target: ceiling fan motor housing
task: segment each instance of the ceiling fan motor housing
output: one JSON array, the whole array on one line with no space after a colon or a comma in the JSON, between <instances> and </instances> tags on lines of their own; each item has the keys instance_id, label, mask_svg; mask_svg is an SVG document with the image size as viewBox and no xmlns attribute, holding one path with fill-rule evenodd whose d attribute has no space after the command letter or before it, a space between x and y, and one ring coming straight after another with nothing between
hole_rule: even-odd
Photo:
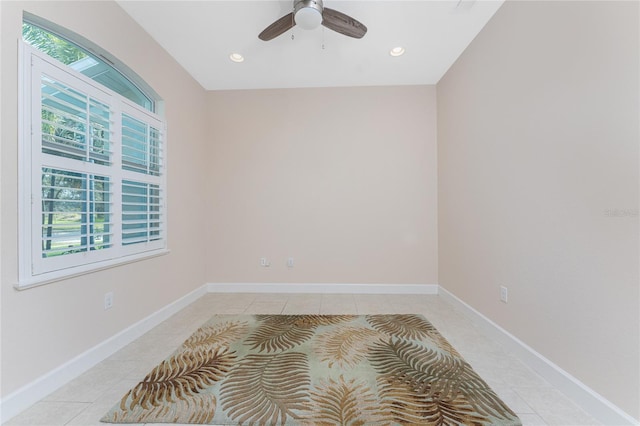
<instances>
[{"instance_id":1,"label":"ceiling fan motor housing","mask_svg":"<svg viewBox=\"0 0 640 426\"><path fill-rule=\"evenodd\" d=\"M322 23L323 17L322 18L323 7L322 0L296 0L294 4L294 18L297 25L304 29L313 29L318 27Z\"/></svg>"}]
</instances>

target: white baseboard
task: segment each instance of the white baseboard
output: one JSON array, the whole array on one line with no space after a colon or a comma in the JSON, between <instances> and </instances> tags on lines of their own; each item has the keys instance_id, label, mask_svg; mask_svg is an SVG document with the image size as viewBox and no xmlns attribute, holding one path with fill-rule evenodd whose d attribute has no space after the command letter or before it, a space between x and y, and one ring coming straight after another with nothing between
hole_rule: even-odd
<instances>
[{"instance_id":1,"label":"white baseboard","mask_svg":"<svg viewBox=\"0 0 640 426\"><path fill-rule=\"evenodd\" d=\"M208 287L204 285L164 307L106 340L95 346L28 384L8 395L0 401L0 422L4 423L21 412L107 358L151 329L196 300L206 293Z\"/></svg>"},{"instance_id":2,"label":"white baseboard","mask_svg":"<svg viewBox=\"0 0 640 426\"><path fill-rule=\"evenodd\" d=\"M438 284L371 284L307 283L303 284L299 283L208 283L208 291L214 293L302 293L309 294L313 293L317 294L322 293L326 294L337 293L372 294L438 294Z\"/></svg>"},{"instance_id":3,"label":"white baseboard","mask_svg":"<svg viewBox=\"0 0 640 426\"><path fill-rule=\"evenodd\" d=\"M580 407L605 425L640 425L638 421L577 379L510 333L442 287L439 286L439 295L475 323L492 339L497 341L513 353L521 360L559 390L576 402Z\"/></svg>"}]
</instances>

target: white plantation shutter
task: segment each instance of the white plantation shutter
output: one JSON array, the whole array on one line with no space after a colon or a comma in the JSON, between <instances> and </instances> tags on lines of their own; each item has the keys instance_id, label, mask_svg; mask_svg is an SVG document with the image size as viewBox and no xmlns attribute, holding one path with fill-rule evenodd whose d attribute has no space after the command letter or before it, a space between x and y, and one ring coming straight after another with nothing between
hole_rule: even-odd
<instances>
[{"instance_id":1,"label":"white plantation shutter","mask_svg":"<svg viewBox=\"0 0 640 426\"><path fill-rule=\"evenodd\" d=\"M163 154L161 143L161 132L158 128L161 123L155 123L155 128L152 123L148 123L135 118L128 114L124 113L122 117L122 166L124 170L133 171L159 177Z\"/></svg>"},{"instance_id":2,"label":"white plantation shutter","mask_svg":"<svg viewBox=\"0 0 640 426\"><path fill-rule=\"evenodd\" d=\"M127 245L145 242L146 243L161 239L163 232L162 220L160 212L161 208L161 204L160 187L157 185L139 182L129 181L123 181L122 186L122 241L123 245Z\"/></svg>"},{"instance_id":3,"label":"white plantation shutter","mask_svg":"<svg viewBox=\"0 0 640 426\"><path fill-rule=\"evenodd\" d=\"M122 136L121 173L123 177L121 184L121 204L122 210L121 221L122 243L129 250L139 250L138 246L143 245L152 249L164 244L165 232L165 215L163 207L164 203L163 143L162 121L138 107L125 106L121 115ZM128 248L134 244L135 248Z\"/></svg>"},{"instance_id":4,"label":"white plantation shutter","mask_svg":"<svg viewBox=\"0 0 640 426\"><path fill-rule=\"evenodd\" d=\"M113 230L110 182L108 177L99 176L48 168L42 168L42 243L41 252L43 259L73 253L110 248L113 240Z\"/></svg>"},{"instance_id":5,"label":"white plantation shutter","mask_svg":"<svg viewBox=\"0 0 640 426\"><path fill-rule=\"evenodd\" d=\"M30 235L19 239L24 242L21 252L20 286L26 286L156 254L166 250L164 147L164 124L161 118L23 43L22 112L23 142L21 146L21 232Z\"/></svg>"},{"instance_id":6,"label":"white plantation shutter","mask_svg":"<svg viewBox=\"0 0 640 426\"><path fill-rule=\"evenodd\" d=\"M41 79L42 129L42 151L49 154L82 160L90 160L98 164L110 165L112 156L110 138L110 113L109 106L50 77L43 74Z\"/></svg>"}]
</instances>

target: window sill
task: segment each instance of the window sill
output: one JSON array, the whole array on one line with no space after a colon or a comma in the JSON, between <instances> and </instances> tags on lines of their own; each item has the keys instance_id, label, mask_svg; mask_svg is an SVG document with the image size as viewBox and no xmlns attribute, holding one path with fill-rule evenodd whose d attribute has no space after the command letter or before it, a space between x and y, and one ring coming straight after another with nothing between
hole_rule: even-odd
<instances>
[{"instance_id":1,"label":"window sill","mask_svg":"<svg viewBox=\"0 0 640 426\"><path fill-rule=\"evenodd\" d=\"M170 249L159 249L151 252L141 253L134 255L127 256L126 258L114 259L102 262L92 264L88 264L76 267L43 274L40 276L31 276L21 280L13 287L17 290L20 291L84 275L90 274L96 272L121 266L126 264L133 263L152 258L166 255L170 253Z\"/></svg>"}]
</instances>

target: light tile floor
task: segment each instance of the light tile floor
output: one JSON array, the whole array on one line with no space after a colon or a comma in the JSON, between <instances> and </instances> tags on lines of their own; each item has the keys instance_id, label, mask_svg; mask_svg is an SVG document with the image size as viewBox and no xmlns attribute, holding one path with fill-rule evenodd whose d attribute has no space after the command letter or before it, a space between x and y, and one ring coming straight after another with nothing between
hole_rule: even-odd
<instances>
[{"instance_id":1,"label":"light tile floor","mask_svg":"<svg viewBox=\"0 0 640 426\"><path fill-rule=\"evenodd\" d=\"M508 405L517 413L524 425L594 425L599 423L541 377L496 343L485 336L473 323L438 296L422 295L305 294L207 294L156 327L109 358L10 420L6 425L105 425L98 421L127 391L138 383L155 365L168 356L205 321L215 314L346 314L413 313L423 314L450 342Z\"/></svg>"}]
</instances>

